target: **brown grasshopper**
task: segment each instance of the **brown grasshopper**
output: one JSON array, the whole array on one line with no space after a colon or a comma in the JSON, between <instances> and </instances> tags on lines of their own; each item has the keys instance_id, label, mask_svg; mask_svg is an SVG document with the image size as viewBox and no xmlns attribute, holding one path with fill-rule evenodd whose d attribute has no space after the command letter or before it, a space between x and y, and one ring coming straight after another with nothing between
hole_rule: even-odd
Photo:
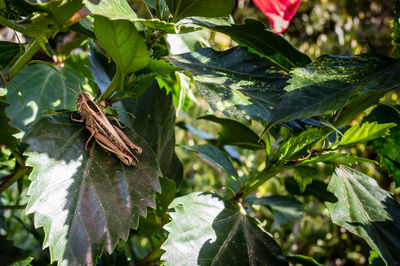
<instances>
[{"instance_id":1,"label":"brown grasshopper","mask_svg":"<svg viewBox=\"0 0 400 266\"><path fill-rule=\"evenodd\" d=\"M77 109L78 113L81 117L81 119L76 119L71 116L71 120L77 122L85 122L86 128L90 131L91 135L84 146L86 151L88 144L92 137L94 137L97 143L106 150L113 153L125 164L129 166L133 164L133 165L137 166L138 160L128 147L132 148L137 154L141 154L142 149L136 145L117 127L111 124L108 120L115 120L119 127L123 128L115 117L106 117L102 110L97 105L89 94L82 92L78 95L77 102Z\"/></svg>"}]
</instances>

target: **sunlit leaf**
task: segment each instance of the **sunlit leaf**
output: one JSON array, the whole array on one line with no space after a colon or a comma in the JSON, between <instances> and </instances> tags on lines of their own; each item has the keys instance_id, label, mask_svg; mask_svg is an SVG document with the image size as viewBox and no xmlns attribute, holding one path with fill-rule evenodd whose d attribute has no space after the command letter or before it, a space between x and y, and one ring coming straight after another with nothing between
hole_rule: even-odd
<instances>
[{"instance_id":1,"label":"sunlit leaf","mask_svg":"<svg viewBox=\"0 0 400 266\"><path fill-rule=\"evenodd\" d=\"M134 11L130 8L128 1L124 0L104 0L98 1L88 0L84 0L85 5L93 15L100 15L108 18L109 19L114 20L125 19L130 20L138 18Z\"/></svg>"},{"instance_id":2,"label":"sunlit leaf","mask_svg":"<svg viewBox=\"0 0 400 266\"><path fill-rule=\"evenodd\" d=\"M396 60L374 54L364 54L355 56L344 57L325 55L318 58L314 62L303 68L296 68L291 73L292 78L288 82L291 84L284 89L288 92L282 96L282 99L273 112L273 122L288 121L296 119L306 119L314 116L327 114L336 110L344 106L351 97L356 98L368 93L375 92L379 92L383 95L387 91L400 86L400 76L396 74L400 71L400 65Z\"/></svg>"},{"instance_id":3,"label":"sunlit leaf","mask_svg":"<svg viewBox=\"0 0 400 266\"><path fill-rule=\"evenodd\" d=\"M173 64L189 71L193 74L195 83L199 90L201 95L205 98L214 110L218 110L229 116L239 119L247 120L251 118L260 121L270 121L271 117L270 113L273 106L279 102L279 97L283 92L283 87L286 86L287 76L275 70L271 69L268 61L247 51L247 49L238 47L222 52L218 52L208 48L201 49L194 52L168 57L168 60Z\"/></svg>"},{"instance_id":4,"label":"sunlit leaf","mask_svg":"<svg viewBox=\"0 0 400 266\"><path fill-rule=\"evenodd\" d=\"M288 71L295 67L301 67L311 63L311 59L309 57L298 50L284 38L280 35L272 32L261 22L256 20L248 19L245 20L245 24L219 25L211 22L195 18L193 19L194 23L207 27L211 29L228 35L241 45L250 48L250 50L266 58L275 66L286 71Z\"/></svg>"},{"instance_id":5,"label":"sunlit leaf","mask_svg":"<svg viewBox=\"0 0 400 266\"><path fill-rule=\"evenodd\" d=\"M390 193L380 188L374 179L346 166L340 166L335 170L328 187L329 191L333 192L339 200L335 203L325 203L328 209L334 223L344 227L351 232L365 239L372 248L381 255L388 265L396 265L400 260L400 239L396 236L400 235L400 206Z\"/></svg>"},{"instance_id":6,"label":"sunlit leaf","mask_svg":"<svg viewBox=\"0 0 400 266\"><path fill-rule=\"evenodd\" d=\"M348 129L344 134L340 142L341 146L354 144L360 142L366 142L371 140L389 135L389 129L395 127L396 125L395 123L391 123L379 124L376 122L368 123L370 122L365 122L360 125L356 125Z\"/></svg>"},{"instance_id":7,"label":"sunlit leaf","mask_svg":"<svg viewBox=\"0 0 400 266\"><path fill-rule=\"evenodd\" d=\"M305 189L308 184L312 183L313 179L317 176L319 172L316 168L308 166L298 166L294 168L294 178L299 185L302 192L304 192Z\"/></svg>"},{"instance_id":8,"label":"sunlit leaf","mask_svg":"<svg viewBox=\"0 0 400 266\"><path fill-rule=\"evenodd\" d=\"M296 163L296 165L301 165L320 162L329 163L348 164L352 164L362 162L366 162L375 164L377 163L376 161L364 158L358 157L348 153L344 153L328 152L329 153L320 154L317 156L311 157L309 158Z\"/></svg>"},{"instance_id":9,"label":"sunlit leaf","mask_svg":"<svg viewBox=\"0 0 400 266\"><path fill-rule=\"evenodd\" d=\"M45 65L39 64L25 66L12 81L13 82L7 85L8 91L7 97L11 106L7 108L7 112L12 120L10 124L15 127L25 132L28 127L42 115L44 111L52 109L57 109L76 110L76 105L77 93L79 93L79 87L83 82L82 77L75 72L67 68L59 69L64 76L64 78L61 74ZM21 99L18 93L19 89L24 102L24 106L22 106Z\"/></svg>"},{"instance_id":10,"label":"sunlit leaf","mask_svg":"<svg viewBox=\"0 0 400 266\"><path fill-rule=\"evenodd\" d=\"M33 213L35 218L35 227L43 227L45 234L43 246L50 249L51 261L56 261L64 265L94 265L103 248L111 254L119 239L127 239L130 228L137 228L139 216L145 216L147 207L155 207L154 193L161 190L158 179L160 173L155 156L148 144L131 129L122 129L125 133L134 143L143 148L142 154L138 155L139 162L138 167L125 165L115 156L110 154L93 141L89 144L87 152L83 149L90 133L82 124L70 122L70 113L64 113L52 116L46 116L40 119L25 136L24 141L30 145L25 154L29 156L27 164L34 168L29 178L32 182L29 188L28 194L30 198L27 208L27 213Z\"/></svg>"},{"instance_id":11,"label":"sunlit leaf","mask_svg":"<svg viewBox=\"0 0 400 266\"><path fill-rule=\"evenodd\" d=\"M280 248L270 236L256 225L253 219L240 212L239 208L215 194L197 192L176 199L171 203L170 208L174 208L174 212L170 212L173 221L164 227L169 233L168 239L164 243L161 248L166 251L161 258L166 261L166 265L284 265L288 265L283 256Z\"/></svg>"},{"instance_id":12,"label":"sunlit leaf","mask_svg":"<svg viewBox=\"0 0 400 266\"><path fill-rule=\"evenodd\" d=\"M364 121L375 121L379 123L395 123L398 125L390 130L390 135L384 138L376 139L371 142L373 150L375 150L380 156L380 164L386 166L390 175L393 176L396 184L396 187L400 187L400 155L398 151L400 150L400 106L396 105L391 107L382 105L380 105L373 110L368 116L364 118Z\"/></svg>"},{"instance_id":13,"label":"sunlit leaf","mask_svg":"<svg viewBox=\"0 0 400 266\"><path fill-rule=\"evenodd\" d=\"M122 20L110 20L101 16L95 16L93 24L93 29L97 39L100 44L112 58L116 64L118 69L124 74L134 72L141 69L147 65L150 57L145 41L141 36L133 24L128 21Z\"/></svg>"}]
</instances>

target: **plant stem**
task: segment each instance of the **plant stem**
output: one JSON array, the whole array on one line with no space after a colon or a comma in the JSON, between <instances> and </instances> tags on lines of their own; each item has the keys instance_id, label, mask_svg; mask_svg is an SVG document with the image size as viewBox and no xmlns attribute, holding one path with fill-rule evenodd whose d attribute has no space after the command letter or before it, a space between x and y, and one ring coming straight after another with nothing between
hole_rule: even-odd
<instances>
[{"instance_id":1,"label":"plant stem","mask_svg":"<svg viewBox=\"0 0 400 266\"><path fill-rule=\"evenodd\" d=\"M25 209L27 205L25 204L23 205L2 205L0 206L0 210L13 209Z\"/></svg>"},{"instance_id":2,"label":"plant stem","mask_svg":"<svg viewBox=\"0 0 400 266\"><path fill-rule=\"evenodd\" d=\"M26 51L15 63L5 75L5 83L7 83L12 80L31 59L40 49L41 47L38 41L34 40L33 40L30 45L28 49Z\"/></svg>"},{"instance_id":3,"label":"plant stem","mask_svg":"<svg viewBox=\"0 0 400 266\"><path fill-rule=\"evenodd\" d=\"M100 100L105 100L107 99L114 94L115 91L117 91L121 84L122 78L122 73L118 72L120 71L118 69L114 77L107 88L106 89L102 94L99 99Z\"/></svg>"},{"instance_id":4,"label":"plant stem","mask_svg":"<svg viewBox=\"0 0 400 266\"><path fill-rule=\"evenodd\" d=\"M278 166L269 169L265 169L259 173L253 182L243 188L243 190L238 193L235 197L235 201L241 198L244 198L253 192L261 185L280 172L286 166Z\"/></svg>"},{"instance_id":5,"label":"plant stem","mask_svg":"<svg viewBox=\"0 0 400 266\"><path fill-rule=\"evenodd\" d=\"M30 171L31 168L29 167L23 166L19 166L16 171L8 177L6 181L1 184L0 185L0 194L15 182L21 178Z\"/></svg>"}]
</instances>

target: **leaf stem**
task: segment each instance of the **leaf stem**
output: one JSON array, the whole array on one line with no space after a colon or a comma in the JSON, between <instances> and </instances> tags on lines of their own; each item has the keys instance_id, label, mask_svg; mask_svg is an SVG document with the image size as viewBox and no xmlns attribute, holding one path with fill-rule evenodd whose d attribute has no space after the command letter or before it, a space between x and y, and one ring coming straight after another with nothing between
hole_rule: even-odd
<instances>
[{"instance_id":1,"label":"leaf stem","mask_svg":"<svg viewBox=\"0 0 400 266\"><path fill-rule=\"evenodd\" d=\"M31 59L40 49L41 47L38 41L34 40L30 43L30 44L28 49L26 51L15 63L5 75L4 78L5 83L7 83L12 80Z\"/></svg>"},{"instance_id":2,"label":"leaf stem","mask_svg":"<svg viewBox=\"0 0 400 266\"><path fill-rule=\"evenodd\" d=\"M23 166L19 166L16 171L7 178L6 179L1 185L0 183L0 194L4 191L15 182L21 178L26 174L30 172L31 168L29 167Z\"/></svg>"},{"instance_id":3,"label":"leaf stem","mask_svg":"<svg viewBox=\"0 0 400 266\"><path fill-rule=\"evenodd\" d=\"M25 209L27 205L25 204L23 205L2 205L0 206L0 210L15 209Z\"/></svg>"},{"instance_id":4,"label":"leaf stem","mask_svg":"<svg viewBox=\"0 0 400 266\"><path fill-rule=\"evenodd\" d=\"M107 99L115 93L119 88L121 84L123 74L122 76L122 74L118 69L114 77L107 88L106 89L102 94L99 99L100 100L105 100Z\"/></svg>"}]
</instances>

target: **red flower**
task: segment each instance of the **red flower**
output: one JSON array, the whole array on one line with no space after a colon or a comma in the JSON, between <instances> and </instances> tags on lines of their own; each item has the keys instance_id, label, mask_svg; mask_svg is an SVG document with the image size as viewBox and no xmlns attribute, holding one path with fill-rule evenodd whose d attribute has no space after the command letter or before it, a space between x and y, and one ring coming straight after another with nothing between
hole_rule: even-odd
<instances>
[{"instance_id":1,"label":"red flower","mask_svg":"<svg viewBox=\"0 0 400 266\"><path fill-rule=\"evenodd\" d=\"M277 33L283 32L288 26L291 19L295 13L299 4L301 0L252 0L266 16L269 20L272 26L272 30Z\"/></svg>"}]
</instances>

